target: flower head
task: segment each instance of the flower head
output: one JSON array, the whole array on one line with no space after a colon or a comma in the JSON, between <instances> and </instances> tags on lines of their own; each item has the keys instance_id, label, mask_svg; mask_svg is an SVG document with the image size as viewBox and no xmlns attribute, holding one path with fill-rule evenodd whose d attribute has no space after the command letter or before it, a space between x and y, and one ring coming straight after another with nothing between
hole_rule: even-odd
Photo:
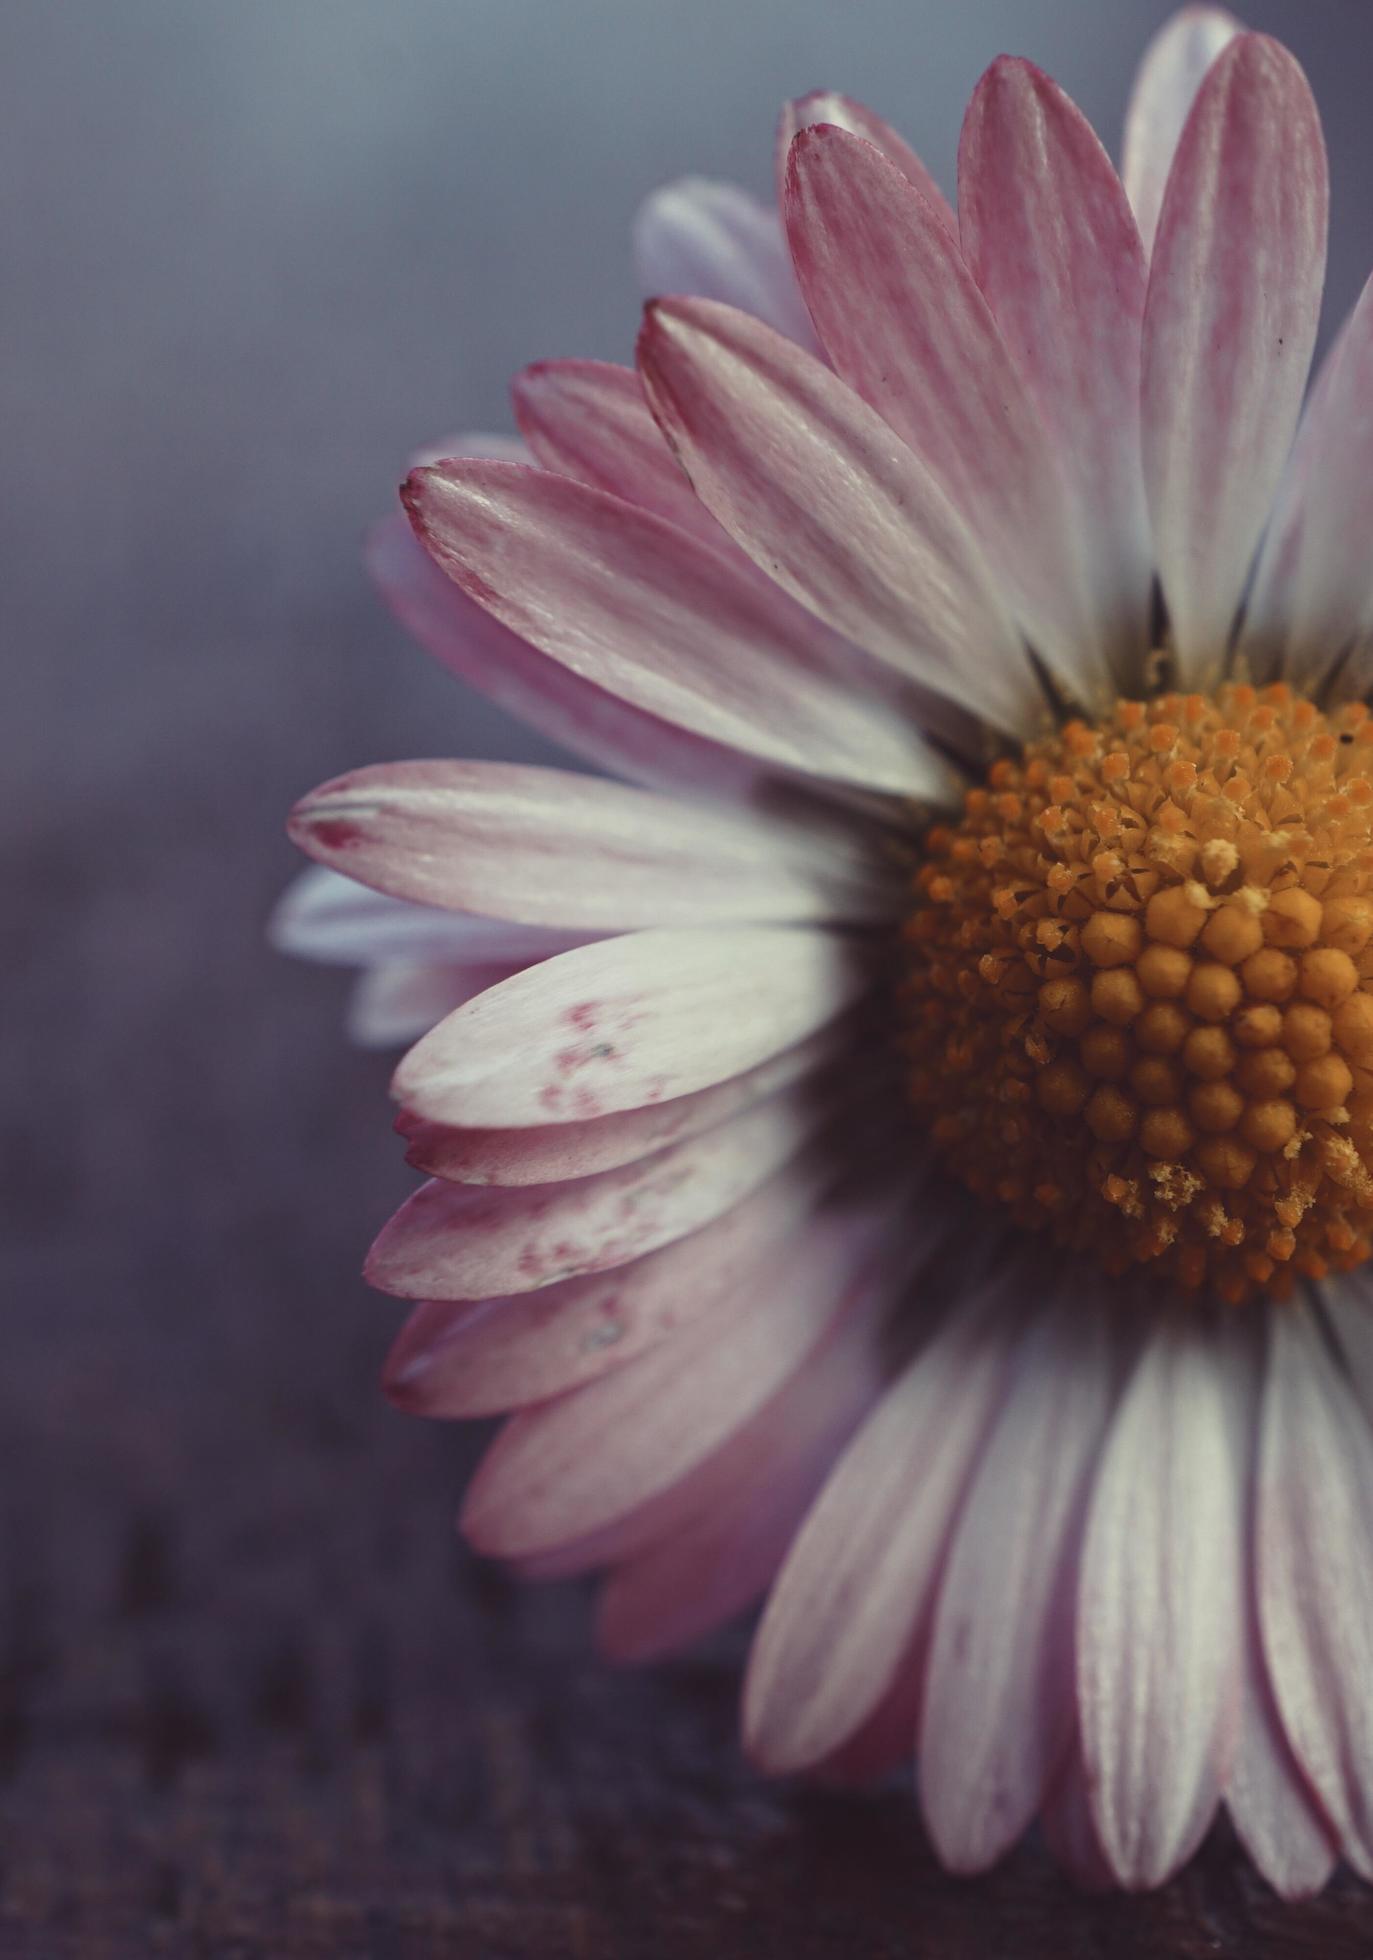
<instances>
[{"instance_id":1,"label":"flower head","mask_svg":"<svg viewBox=\"0 0 1373 1960\"><path fill-rule=\"evenodd\" d=\"M638 236L652 291L635 372L584 360L538 364L514 385L525 452L454 442L413 471L372 563L397 612L455 670L605 773L438 760L354 771L303 800L291 830L320 865L283 908L283 942L368 966L355 1018L367 1039L419 1036L394 1077L409 1161L430 1175L373 1246L374 1283L417 1304L387 1367L392 1396L431 1416L513 1412L475 1479L463 1523L477 1548L545 1576L607 1567L599 1632L622 1659L662 1654L766 1596L743 1697L747 1742L766 1769L864 1776L913 1758L931 1838L954 1869L987 1867L1033 1822L1079 1878L1143 1887L1178 1869L1223 1803L1262 1872L1289 1896L1318 1889L1339 1856L1373 1876L1373 1325L1367 1310L1373 1216L1373 585L1366 544L1373 465L1373 297L1366 291L1302 409L1325 269L1326 162L1311 92L1289 53L1207 6L1177 15L1148 50L1128 117L1122 183L1080 111L1030 63L998 60L975 89L959 144L957 216L909 147L866 109L822 93L783 114L777 217L721 186L678 186L650 203Z\"/></svg>"}]
</instances>

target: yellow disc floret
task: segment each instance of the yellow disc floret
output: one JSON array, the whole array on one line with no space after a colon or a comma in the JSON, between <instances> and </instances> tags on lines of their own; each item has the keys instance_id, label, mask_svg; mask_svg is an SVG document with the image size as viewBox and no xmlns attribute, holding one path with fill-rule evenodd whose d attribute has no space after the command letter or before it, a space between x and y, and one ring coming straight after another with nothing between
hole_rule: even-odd
<instances>
[{"instance_id":1,"label":"yellow disc floret","mask_svg":"<svg viewBox=\"0 0 1373 1960\"><path fill-rule=\"evenodd\" d=\"M927 833L900 990L910 1090L944 1156L972 1189L1118 1274L1135 1264L1234 1302L1362 1262L1373 1247L1373 718L1356 702L1325 714L1288 688L1229 685L1217 693L1121 702L1099 726L1076 722L991 767L985 785L967 792L962 821Z\"/></svg>"}]
</instances>

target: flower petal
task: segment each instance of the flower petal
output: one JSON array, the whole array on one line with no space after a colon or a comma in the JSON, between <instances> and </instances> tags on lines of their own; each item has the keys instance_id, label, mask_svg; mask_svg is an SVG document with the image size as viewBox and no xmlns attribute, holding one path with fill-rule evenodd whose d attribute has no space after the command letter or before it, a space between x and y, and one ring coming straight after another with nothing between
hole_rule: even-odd
<instances>
[{"instance_id":1,"label":"flower petal","mask_svg":"<svg viewBox=\"0 0 1373 1960\"><path fill-rule=\"evenodd\" d=\"M877 414L819 362L738 311L694 300L672 300L648 308L639 344L640 368L651 405L700 496L743 549L785 589L838 632L921 684L955 695L1002 726L1024 728L1043 707L1029 664L976 541L935 480Z\"/></svg>"},{"instance_id":2,"label":"flower petal","mask_svg":"<svg viewBox=\"0 0 1373 1960\"><path fill-rule=\"evenodd\" d=\"M1103 1311L1084 1321L1083 1303L1075 1299L1032 1328L1017 1359L1006 1401L986 1447L958 1527L936 1607L918 1759L923 1812L940 1860L952 1871L979 1872L994 1863L1029 1826L1065 1761L1076 1734L1072 1641L1078 1550L1091 1476L1112 1400L1114 1359Z\"/></svg>"},{"instance_id":3,"label":"flower petal","mask_svg":"<svg viewBox=\"0 0 1373 1960\"><path fill-rule=\"evenodd\" d=\"M690 177L660 188L645 201L635 219L632 238L641 292L647 300L666 294L692 294L742 308L806 347L814 346L813 330L796 284L777 213L732 184Z\"/></svg>"},{"instance_id":4,"label":"flower petal","mask_svg":"<svg viewBox=\"0 0 1373 1960\"><path fill-rule=\"evenodd\" d=\"M942 191L920 158L889 124L865 106L836 91L818 90L789 102L782 111L776 136L775 163L779 207L783 202L788 154L799 131L819 125L834 125L872 144L899 170L929 204L952 237L958 236L958 222Z\"/></svg>"},{"instance_id":5,"label":"flower petal","mask_svg":"<svg viewBox=\"0 0 1373 1960\"><path fill-rule=\"evenodd\" d=\"M1135 213L1146 253L1151 249L1168 178L1179 140L1197 92L1210 66L1232 38L1243 30L1240 22L1224 9L1207 5L1188 5L1173 15L1150 41L1139 66L1127 110L1124 134L1122 172L1123 184Z\"/></svg>"},{"instance_id":6,"label":"flower petal","mask_svg":"<svg viewBox=\"0 0 1373 1960\"><path fill-rule=\"evenodd\" d=\"M350 876L403 899L537 925L593 931L734 921L761 923L890 917L900 899L849 839L749 811L692 807L641 789L561 771L501 762L390 763L358 770L323 785L296 805L288 830L299 848Z\"/></svg>"},{"instance_id":7,"label":"flower petal","mask_svg":"<svg viewBox=\"0 0 1373 1960\"><path fill-rule=\"evenodd\" d=\"M1000 1330L961 1310L886 1392L841 1459L796 1540L770 1597L752 1651L744 1691L745 1746L762 1766L777 1774L821 1764L856 1736L892 1690L929 1606L949 1534L1003 1387L1010 1344Z\"/></svg>"},{"instance_id":8,"label":"flower petal","mask_svg":"<svg viewBox=\"0 0 1373 1960\"><path fill-rule=\"evenodd\" d=\"M381 894L329 868L315 865L296 876L280 899L268 927L270 942L279 952L328 964L373 965L396 961L457 966L509 966L529 964L584 944L591 935L461 914Z\"/></svg>"},{"instance_id":9,"label":"flower petal","mask_svg":"<svg viewBox=\"0 0 1373 1960\"><path fill-rule=\"evenodd\" d=\"M1087 639L1078 548L1068 525L1064 486L1043 424L955 240L937 213L896 168L868 143L833 126L804 130L793 144L786 175L784 210L798 277L826 352L839 375L883 417L933 475L992 559L1027 636L1047 662L1082 690L1099 684L1100 650Z\"/></svg>"},{"instance_id":10,"label":"flower petal","mask_svg":"<svg viewBox=\"0 0 1373 1960\"><path fill-rule=\"evenodd\" d=\"M1373 1856L1373 1560L1373 1433L1308 1314L1289 1307L1270 1316L1270 1355L1261 1416L1256 1524L1257 1593L1264 1657L1282 1725L1298 1763L1355 1856Z\"/></svg>"},{"instance_id":11,"label":"flower petal","mask_svg":"<svg viewBox=\"0 0 1373 1960\"><path fill-rule=\"evenodd\" d=\"M422 1117L460 1125L513 1127L592 1118L691 1093L749 1069L820 1029L854 1000L867 983L858 949L839 935L804 930L729 928L646 932L584 947L520 974L455 1012L404 1057L393 1083L397 1100Z\"/></svg>"},{"instance_id":12,"label":"flower petal","mask_svg":"<svg viewBox=\"0 0 1373 1960\"><path fill-rule=\"evenodd\" d=\"M1336 1334L1341 1355L1355 1393L1366 1415L1373 1421L1373 1287L1366 1276L1368 1269L1364 1267L1327 1283L1322 1289L1322 1307Z\"/></svg>"},{"instance_id":13,"label":"flower petal","mask_svg":"<svg viewBox=\"0 0 1373 1960\"><path fill-rule=\"evenodd\" d=\"M1281 474L1297 421L1316 333L1325 263L1328 191L1324 147L1317 112L1304 74L1289 53L1267 37L1242 34L1228 45L1204 80L1178 148L1158 225L1144 316L1142 395L1144 468L1161 576L1184 683L1197 686L1219 672L1245 579Z\"/></svg>"},{"instance_id":14,"label":"flower petal","mask_svg":"<svg viewBox=\"0 0 1373 1960\"><path fill-rule=\"evenodd\" d=\"M524 439L506 434L475 431L462 431L453 435L430 442L411 452L408 458L408 467L413 468L457 457L475 458L530 464L534 459Z\"/></svg>"},{"instance_id":15,"label":"flower petal","mask_svg":"<svg viewBox=\"0 0 1373 1960\"><path fill-rule=\"evenodd\" d=\"M655 716L781 767L861 784L866 789L918 795L943 786L943 774L911 725L904 724L877 668L867 689L856 657L742 565L647 512L557 475L497 464L455 463L413 473L404 492L418 533L441 568L507 625L567 668Z\"/></svg>"},{"instance_id":16,"label":"flower petal","mask_svg":"<svg viewBox=\"0 0 1373 1960\"><path fill-rule=\"evenodd\" d=\"M584 1122L570 1122L518 1129L465 1129L433 1124L403 1116L398 1124L407 1138L406 1160L416 1169L455 1182L481 1185L522 1186L584 1177L628 1163L699 1134L815 1070L855 1038L853 1029L843 1022L730 1079L685 1096Z\"/></svg>"},{"instance_id":17,"label":"flower petal","mask_svg":"<svg viewBox=\"0 0 1373 1960\"><path fill-rule=\"evenodd\" d=\"M658 1658L697 1639L752 1604L771 1582L826 1473L878 1391L877 1348L870 1325L862 1316L851 1316L844 1331L813 1354L751 1424L745 1447L762 1474L740 1482L732 1503L708 1503L685 1523L615 1569L601 1594L597 1620L598 1644L613 1660L640 1662Z\"/></svg>"},{"instance_id":18,"label":"flower petal","mask_svg":"<svg viewBox=\"0 0 1373 1960\"><path fill-rule=\"evenodd\" d=\"M1131 676L1148 645L1153 557L1141 462L1139 425L1140 341L1146 278L1143 253L1128 203L1109 159L1084 116L1057 85L1029 62L1003 57L991 65L974 92L964 123L959 152L959 207L964 254L1057 445L1090 583L1089 618L1098 647L1119 675Z\"/></svg>"},{"instance_id":19,"label":"flower petal","mask_svg":"<svg viewBox=\"0 0 1373 1960\"><path fill-rule=\"evenodd\" d=\"M462 1186L434 1179L415 1192L384 1227L369 1253L365 1276L378 1289L404 1297L473 1300L526 1292L581 1275L613 1270L695 1230L747 1195L797 1152L828 1113L805 1084L778 1094L714 1129L614 1170L563 1183L513 1188Z\"/></svg>"},{"instance_id":20,"label":"flower petal","mask_svg":"<svg viewBox=\"0 0 1373 1960\"><path fill-rule=\"evenodd\" d=\"M366 968L357 979L349 1001L347 1027L350 1038L360 1046L382 1049L407 1047L462 1004L520 970L515 965L455 966L396 961Z\"/></svg>"},{"instance_id":21,"label":"flower petal","mask_svg":"<svg viewBox=\"0 0 1373 1960\"><path fill-rule=\"evenodd\" d=\"M1099 1842L1091 1812L1086 1768L1078 1748L1074 1745L1041 1814L1040 1825L1045 1843L1055 1861L1070 1875L1076 1885L1089 1892L1114 1891L1116 1880Z\"/></svg>"},{"instance_id":22,"label":"flower petal","mask_svg":"<svg viewBox=\"0 0 1373 1960\"><path fill-rule=\"evenodd\" d=\"M538 362L519 373L513 385L515 414L536 460L546 468L633 503L717 545L724 543L720 527L700 503L652 417L635 370L586 359Z\"/></svg>"},{"instance_id":23,"label":"flower petal","mask_svg":"<svg viewBox=\"0 0 1373 1960\"><path fill-rule=\"evenodd\" d=\"M710 1466L722 1500L760 1467L725 1456L726 1446L793 1374L846 1310L886 1289L886 1261L872 1256L873 1219L820 1213L790 1242L775 1268L773 1285L743 1313L729 1314L727 1298L673 1338L580 1390L512 1417L484 1458L464 1504L462 1527L476 1548L493 1556L528 1559L587 1541L626 1520L631 1530L605 1542L601 1555L623 1557L653 1541L687 1501L688 1515L702 1507L700 1486L683 1494L695 1471ZM720 1338L721 1315L728 1315L729 1338Z\"/></svg>"},{"instance_id":24,"label":"flower petal","mask_svg":"<svg viewBox=\"0 0 1373 1960\"><path fill-rule=\"evenodd\" d=\"M402 513L373 526L364 552L368 570L392 612L424 649L467 685L550 740L602 768L635 781L723 798L746 797L756 788L762 772L759 763L634 708L541 653L504 626L442 573L422 546Z\"/></svg>"},{"instance_id":25,"label":"flower petal","mask_svg":"<svg viewBox=\"0 0 1373 1960\"><path fill-rule=\"evenodd\" d=\"M1267 1675L1255 1613L1251 1606L1245 1613L1246 1656L1239 1747L1225 1799L1236 1830L1250 1858L1281 1897L1292 1900L1313 1896L1323 1888L1339 1858L1337 1841L1288 1744Z\"/></svg>"},{"instance_id":26,"label":"flower petal","mask_svg":"<svg viewBox=\"0 0 1373 1960\"><path fill-rule=\"evenodd\" d=\"M547 1400L614 1370L716 1309L741 1316L770 1294L794 1233L805 1231L824 1194L824 1180L815 1165L794 1158L783 1171L699 1230L619 1269L559 1282L532 1293L474 1303L426 1302L411 1313L387 1360L383 1379L390 1398L414 1413L435 1417L488 1415Z\"/></svg>"},{"instance_id":27,"label":"flower petal","mask_svg":"<svg viewBox=\"0 0 1373 1960\"><path fill-rule=\"evenodd\" d=\"M1191 1855L1208 1827L1226 1780L1236 1740L1238 1680L1234 1657L1240 1631L1237 1465L1223 1380L1223 1358L1198 1328L1164 1326L1154 1333L1131 1379L1106 1445L1088 1520L1078 1606L1077 1669L1082 1744L1098 1837L1119 1883L1135 1889L1159 1885Z\"/></svg>"},{"instance_id":28,"label":"flower petal","mask_svg":"<svg viewBox=\"0 0 1373 1960\"><path fill-rule=\"evenodd\" d=\"M1242 644L1256 673L1271 668L1314 695L1338 662L1344 687L1363 692L1369 684L1373 631L1373 565L1368 548L1373 529L1373 284L1370 280L1321 370L1304 417L1260 554L1246 613Z\"/></svg>"}]
</instances>

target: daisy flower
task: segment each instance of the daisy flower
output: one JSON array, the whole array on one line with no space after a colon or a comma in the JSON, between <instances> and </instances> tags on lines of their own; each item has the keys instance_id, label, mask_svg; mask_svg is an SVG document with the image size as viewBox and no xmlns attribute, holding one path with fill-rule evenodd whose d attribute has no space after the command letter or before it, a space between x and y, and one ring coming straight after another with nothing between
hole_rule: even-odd
<instances>
[{"instance_id":1,"label":"daisy flower","mask_svg":"<svg viewBox=\"0 0 1373 1960\"><path fill-rule=\"evenodd\" d=\"M1154 1887L1188 1859L1223 1804L1260 1871L1288 1897L1316 1891L1339 1858L1373 1876L1373 990L1373 492L1373 300L1366 291L1304 403L1324 275L1328 183L1317 109L1292 55L1213 8L1189 8L1147 50L1129 111L1120 177L1078 108L1030 62L998 59L976 87L960 137L956 215L910 148L874 114L830 93L790 105L778 139L779 216L718 185L678 185L650 203L637 240L650 292L634 371L587 360L539 363L514 383L523 448L455 441L413 470L371 557L385 595L430 651L599 773L443 759L354 770L304 799L290 829L318 865L283 907L281 942L367 967L353 1020L365 1040L413 1039L393 1082L409 1161L428 1176L372 1248L371 1280L416 1304L387 1365L390 1395L427 1416L510 1415L473 1482L462 1524L476 1548L542 1577L605 1569L598 1633L612 1657L656 1657L764 1600L743 1694L746 1745L765 1771L865 1778L913 1761L928 1834L951 1869L983 1870L1033 1825L1081 1882Z\"/></svg>"}]
</instances>

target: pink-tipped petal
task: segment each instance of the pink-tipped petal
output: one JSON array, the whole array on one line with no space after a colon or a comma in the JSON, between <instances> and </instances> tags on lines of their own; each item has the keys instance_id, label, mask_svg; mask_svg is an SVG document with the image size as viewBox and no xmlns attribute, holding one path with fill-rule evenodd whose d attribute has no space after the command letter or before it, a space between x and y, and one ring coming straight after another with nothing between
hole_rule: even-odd
<instances>
[{"instance_id":1,"label":"pink-tipped petal","mask_svg":"<svg viewBox=\"0 0 1373 1960\"><path fill-rule=\"evenodd\" d=\"M407 1162L432 1176L474 1185L520 1186L581 1178L629 1163L709 1129L812 1072L856 1038L853 1028L841 1023L728 1080L686 1096L580 1123L572 1122L519 1129L461 1129L406 1118Z\"/></svg>"},{"instance_id":2,"label":"pink-tipped petal","mask_svg":"<svg viewBox=\"0 0 1373 1960\"><path fill-rule=\"evenodd\" d=\"M774 580L832 628L923 686L953 694L1003 727L1027 727L1043 706L1024 651L979 545L931 474L874 410L821 363L740 312L701 301L672 299L647 309L638 358L650 404L702 499L741 546Z\"/></svg>"},{"instance_id":3,"label":"pink-tipped petal","mask_svg":"<svg viewBox=\"0 0 1373 1960\"><path fill-rule=\"evenodd\" d=\"M642 789L551 769L495 762L434 761L377 765L333 779L296 804L288 830L297 846L321 862L401 899L535 925L591 932L730 921L762 923L828 920L869 921L891 915L900 898L852 843L759 813L692 807Z\"/></svg>"},{"instance_id":4,"label":"pink-tipped petal","mask_svg":"<svg viewBox=\"0 0 1373 1960\"><path fill-rule=\"evenodd\" d=\"M1183 683L1198 686L1219 673L1245 580L1281 475L1297 422L1316 333L1325 265L1328 192L1325 154L1319 119L1306 78L1290 53L1266 37L1243 34L1230 43L1206 75L1179 144L1159 219L1144 313L1142 411L1144 469L1160 572Z\"/></svg>"},{"instance_id":5,"label":"pink-tipped petal","mask_svg":"<svg viewBox=\"0 0 1373 1960\"><path fill-rule=\"evenodd\" d=\"M511 1418L482 1462L464 1505L462 1527L477 1549L499 1557L529 1559L577 1547L568 1569L641 1550L682 1515L698 1514L707 1495L692 1475L705 1468L708 1487L722 1503L743 1480L765 1475L765 1466L727 1450L730 1443L794 1374L843 1314L888 1293L883 1261L873 1254L873 1220L820 1214L795 1236L777 1260L772 1282L742 1315L727 1314L727 1299L669 1340L585 1387Z\"/></svg>"},{"instance_id":6,"label":"pink-tipped petal","mask_svg":"<svg viewBox=\"0 0 1373 1960\"><path fill-rule=\"evenodd\" d=\"M1073 1613L1079 1544L1089 1483L1111 1404L1115 1364L1104 1310L1084 1322L1083 1303L1076 1299L1033 1328L1017 1361L1003 1409L988 1443L957 1530L936 1609L918 1754L922 1808L941 1862L954 1871L977 1872L993 1864L1028 1827L1067 1758L1077 1727L1073 1680Z\"/></svg>"},{"instance_id":7,"label":"pink-tipped petal","mask_svg":"<svg viewBox=\"0 0 1373 1960\"><path fill-rule=\"evenodd\" d=\"M779 119L775 150L775 166L779 204L783 206L787 163L792 144L799 131L819 125L833 125L863 139L878 149L894 165L929 204L951 236L957 237L958 222L942 191L920 158L889 124L865 106L844 95L830 90L816 90L786 104Z\"/></svg>"},{"instance_id":8,"label":"pink-tipped petal","mask_svg":"<svg viewBox=\"0 0 1373 1960\"><path fill-rule=\"evenodd\" d=\"M427 1302L412 1312L388 1357L383 1380L392 1399L414 1413L435 1417L491 1415L546 1400L617 1369L707 1313L743 1317L772 1289L778 1269L786 1262L788 1236L807 1230L823 1192L821 1176L814 1167L795 1159L781 1172L700 1230L613 1272L563 1281L533 1293L475 1303Z\"/></svg>"},{"instance_id":9,"label":"pink-tipped petal","mask_svg":"<svg viewBox=\"0 0 1373 1960\"><path fill-rule=\"evenodd\" d=\"M827 1113L805 1084L777 1095L710 1131L612 1171L564 1183L520 1188L473 1187L432 1180L413 1195L384 1227L369 1253L366 1276L375 1287L402 1297L475 1300L530 1291L570 1278L622 1266L699 1228L747 1195L799 1150Z\"/></svg>"},{"instance_id":10,"label":"pink-tipped petal","mask_svg":"<svg viewBox=\"0 0 1373 1960\"><path fill-rule=\"evenodd\" d=\"M437 567L402 514L376 524L367 540L366 561L372 578L394 614L424 649L467 685L549 739L611 773L651 785L724 798L746 798L760 785L761 764L632 706L538 651L466 594Z\"/></svg>"},{"instance_id":11,"label":"pink-tipped petal","mask_svg":"<svg viewBox=\"0 0 1373 1960\"><path fill-rule=\"evenodd\" d=\"M355 983L348 1006L347 1028L350 1038L360 1046L381 1049L407 1047L461 1005L519 970L514 965L455 966L400 962L366 968Z\"/></svg>"},{"instance_id":12,"label":"pink-tipped petal","mask_svg":"<svg viewBox=\"0 0 1373 1960\"><path fill-rule=\"evenodd\" d=\"M726 550L717 551L650 513L560 476L501 464L455 463L413 473L404 492L418 534L440 567L507 626L573 672L655 716L783 768L914 796L943 790L944 774L914 728L903 720L880 668L865 676L857 656Z\"/></svg>"},{"instance_id":13,"label":"pink-tipped petal","mask_svg":"<svg viewBox=\"0 0 1373 1960\"><path fill-rule=\"evenodd\" d=\"M1093 1494L1082 1558L1076 1645L1081 1738L1098 1838L1120 1885L1136 1890L1159 1885L1189 1857L1206 1832L1228 1777L1236 1742L1239 1682L1236 1651L1241 1634L1239 1511L1237 1493L1245 1468L1237 1462L1224 1377L1228 1360L1202 1331L1164 1325L1151 1336L1111 1428Z\"/></svg>"},{"instance_id":14,"label":"pink-tipped petal","mask_svg":"<svg viewBox=\"0 0 1373 1960\"><path fill-rule=\"evenodd\" d=\"M1027 61L1004 57L993 63L975 90L964 122L959 153L959 204L963 252L1051 432L1068 485L1073 524L1083 546L1089 620L1099 649L1119 674L1128 675L1146 648L1154 561L1139 448L1140 339L1146 276L1143 251L1128 203L1108 157L1084 116L1053 81Z\"/></svg>"},{"instance_id":15,"label":"pink-tipped petal","mask_svg":"<svg viewBox=\"0 0 1373 1960\"><path fill-rule=\"evenodd\" d=\"M894 1690L929 1607L942 1556L1004 1383L1009 1342L1001 1327L962 1311L891 1387L843 1455L796 1540L769 1600L752 1652L744 1692L745 1745L762 1766L776 1773L812 1768L844 1750Z\"/></svg>"},{"instance_id":16,"label":"pink-tipped petal","mask_svg":"<svg viewBox=\"0 0 1373 1960\"><path fill-rule=\"evenodd\" d=\"M1121 173L1146 251L1152 247L1165 189L1179 140L1197 92L1210 66L1234 36L1243 31L1240 22L1224 9L1207 5L1188 5L1172 16L1150 42L1139 65L1126 113Z\"/></svg>"},{"instance_id":17,"label":"pink-tipped petal","mask_svg":"<svg viewBox=\"0 0 1373 1960\"><path fill-rule=\"evenodd\" d=\"M624 499L716 544L724 542L718 524L701 505L651 415L635 370L589 359L538 362L522 371L513 382L514 411L536 461L543 467Z\"/></svg>"},{"instance_id":18,"label":"pink-tipped petal","mask_svg":"<svg viewBox=\"0 0 1373 1960\"><path fill-rule=\"evenodd\" d=\"M301 872L282 896L268 926L272 945L289 955L330 964L371 966L396 961L433 965L511 967L532 963L584 944L591 935L459 914L382 894L322 865Z\"/></svg>"},{"instance_id":19,"label":"pink-tipped petal","mask_svg":"<svg viewBox=\"0 0 1373 1960\"><path fill-rule=\"evenodd\" d=\"M955 240L936 211L872 145L838 128L822 124L797 135L787 167L784 211L798 276L822 342L837 372L905 441L946 492L992 560L1026 635L1049 665L1083 691L1100 685L1100 650L1086 632L1080 558L1069 524L1063 481L1044 426Z\"/></svg>"},{"instance_id":20,"label":"pink-tipped petal","mask_svg":"<svg viewBox=\"0 0 1373 1960\"><path fill-rule=\"evenodd\" d=\"M853 1316L846 1334L822 1345L753 1422L748 1448L765 1473L741 1485L732 1503L708 1505L682 1527L615 1569L602 1592L598 1615L598 1643L609 1657L624 1662L648 1662L691 1643L754 1603L771 1582L829 1468L878 1392L877 1351L869 1323Z\"/></svg>"},{"instance_id":21,"label":"pink-tipped petal","mask_svg":"<svg viewBox=\"0 0 1373 1960\"><path fill-rule=\"evenodd\" d=\"M657 190L642 205L633 224L633 244L641 292L647 300L666 294L695 294L742 308L802 345L814 346L813 331L796 283L777 213L734 185L690 177Z\"/></svg>"},{"instance_id":22,"label":"pink-tipped petal","mask_svg":"<svg viewBox=\"0 0 1373 1960\"><path fill-rule=\"evenodd\" d=\"M1287 679L1313 693L1338 662L1344 688L1363 692L1373 675L1373 566L1368 545L1373 532L1373 284L1370 280L1317 378L1264 541L1246 609L1243 644L1257 673L1274 666Z\"/></svg>"},{"instance_id":23,"label":"pink-tipped petal","mask_svg":"<svg viewBox=\"0 0 1373 1960\"><path fill-rule=\"evenodd\" d=\"M838 934L777 928L650 931L576 949L509 980L451 1015L404 1057L393 1084L401 1105L430 1120L468 1126L520 1127L557 1121L582 1121L687 1094L737 1075L816 1032L853 1002L866 986L866 975L858 947Z\"/></svg>"},{"instance_id":24,"label":"pink-tipped petal","mask_svg":"<svg viewBox=\"0 0 1373 1960\"><path fill-rule=\"evenodd\" d=\"M1257 1595L1264 1659L1283 1729L1298 1763L1357 1863L1373 1856L1373 1476L1373 1432L1310 1315L1294 1307L1271 1314L1269 1363L1261 1416L1256 1524Z\"/></svg>"}]
</instances>

